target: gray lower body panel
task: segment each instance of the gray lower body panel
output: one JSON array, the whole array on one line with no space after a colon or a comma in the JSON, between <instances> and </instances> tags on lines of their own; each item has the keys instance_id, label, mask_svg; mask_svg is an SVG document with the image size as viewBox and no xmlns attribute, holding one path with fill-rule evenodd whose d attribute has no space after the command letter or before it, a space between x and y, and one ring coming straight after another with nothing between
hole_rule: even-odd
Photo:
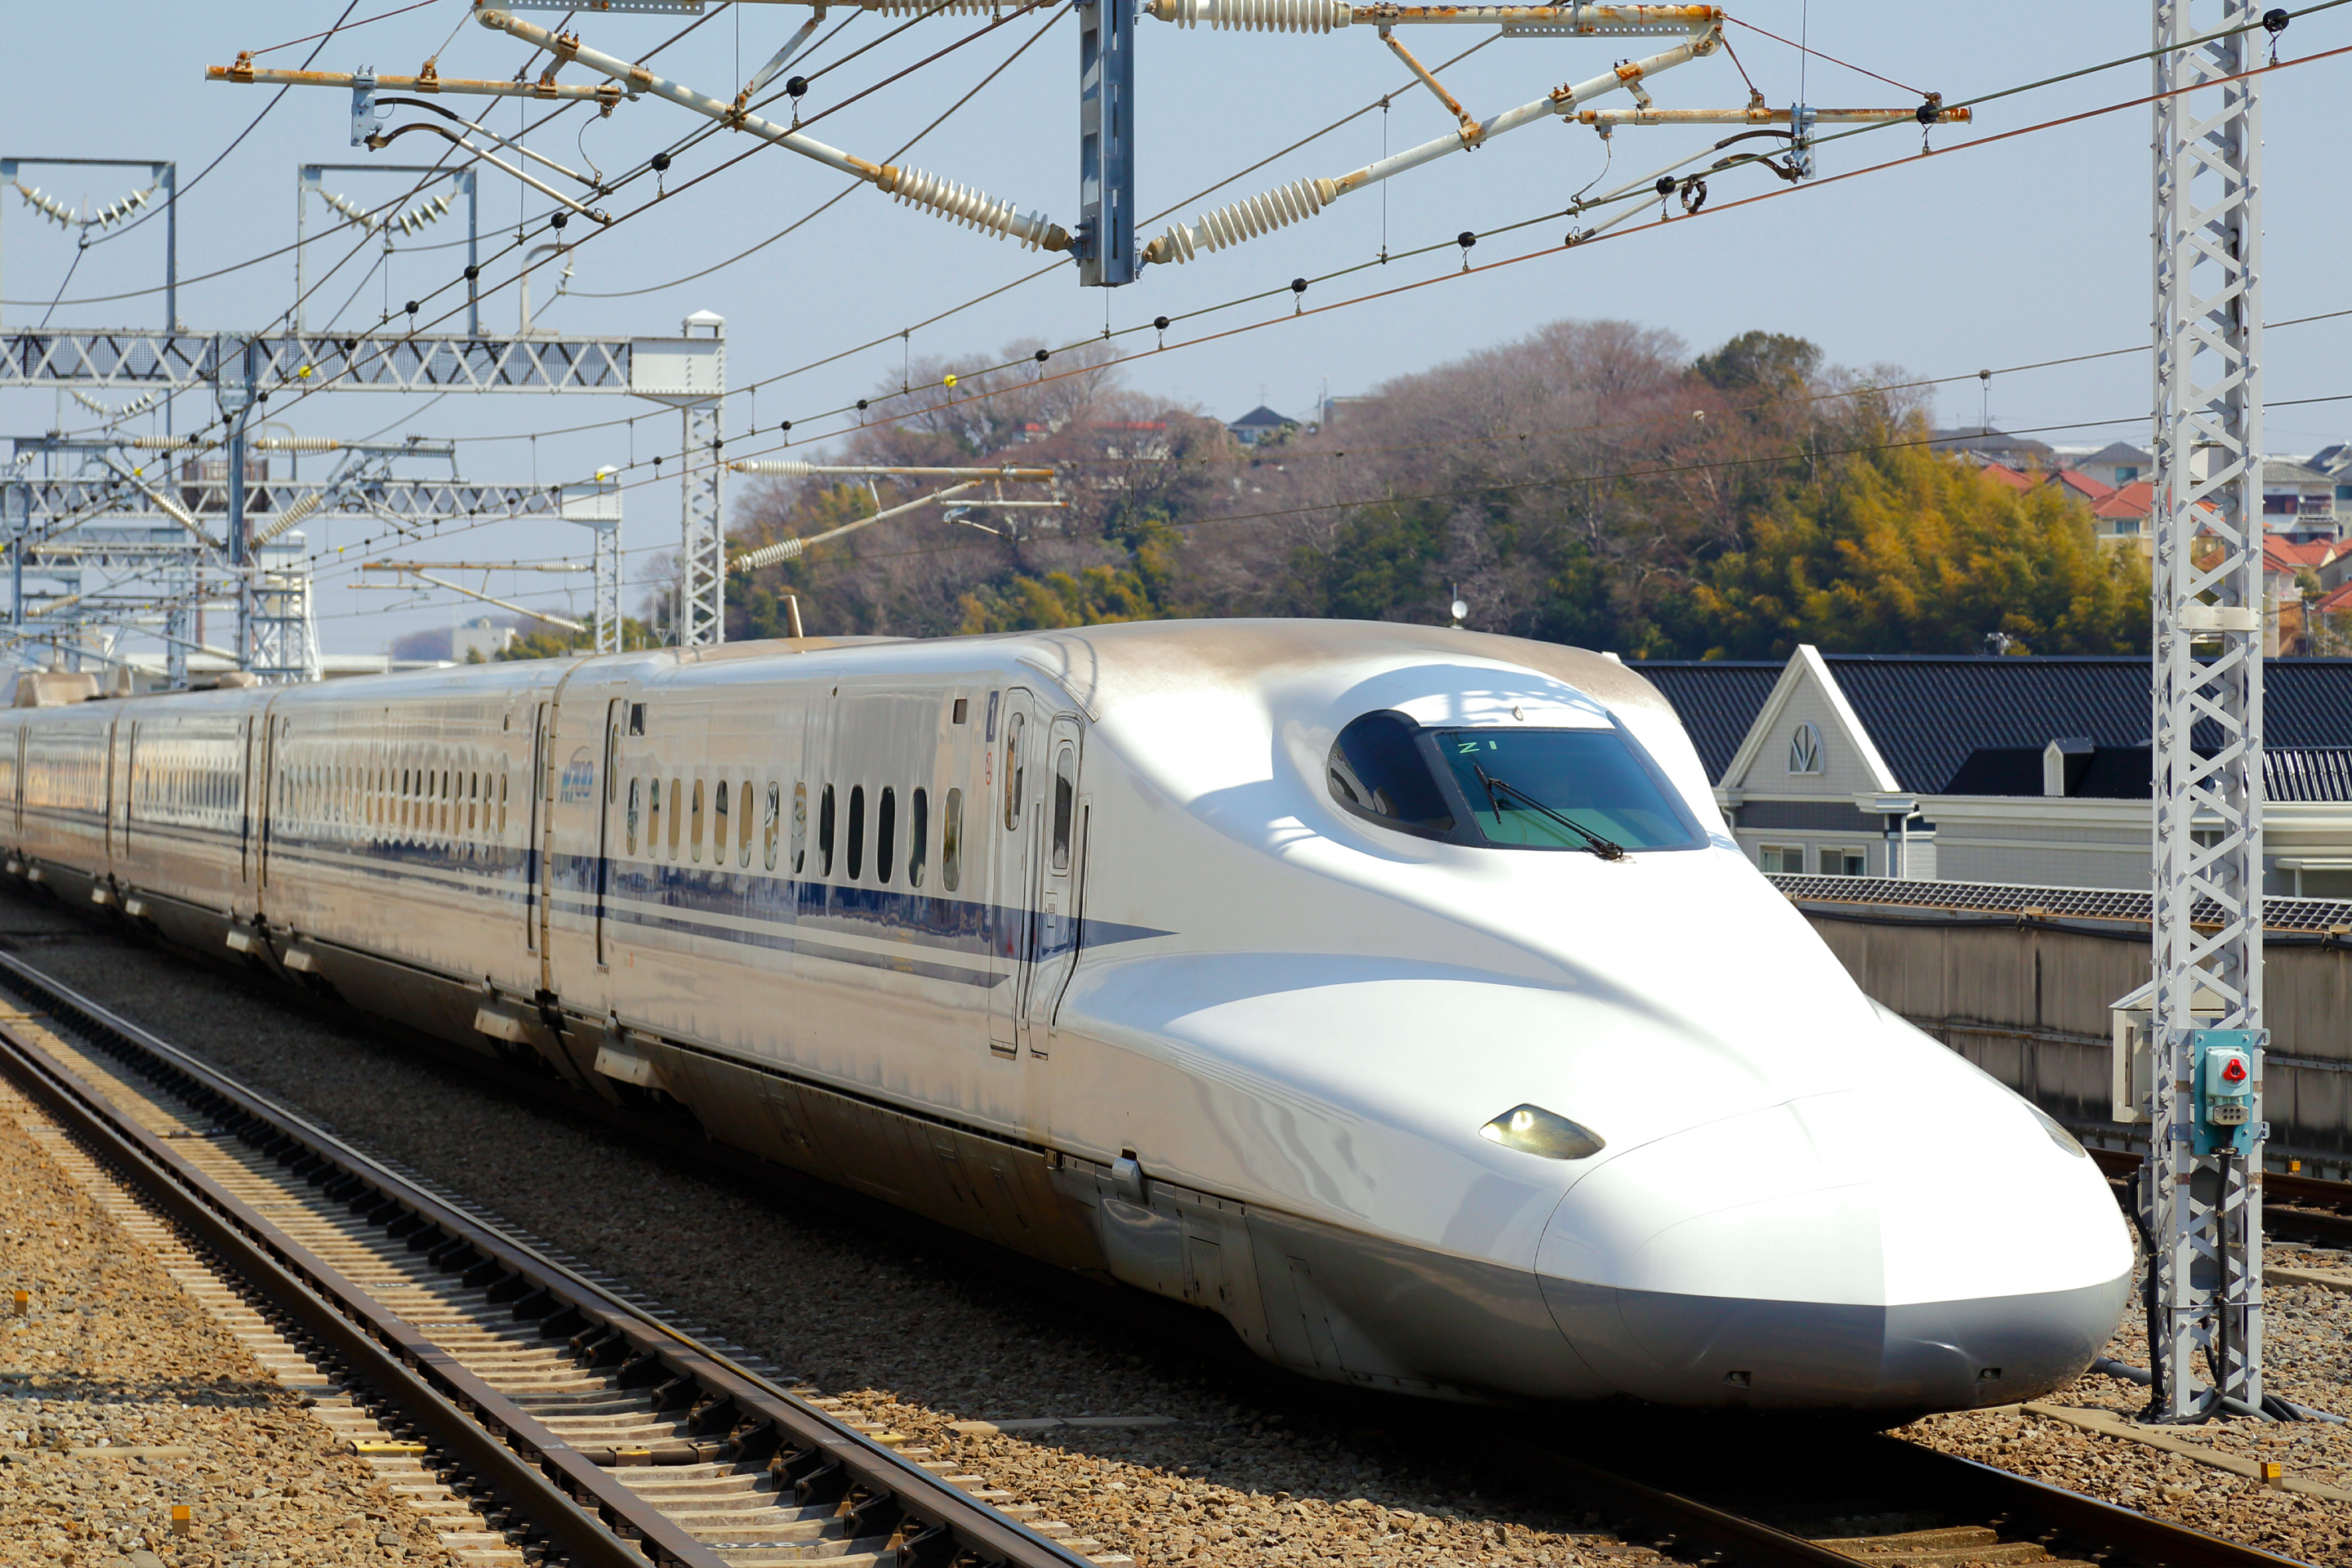
<instances>
[{"instance_id":1,"label":"gray lower body panel","mask_svg":"<svg viewBox=\"0 0 2352 1568\"><path fill-rule=\"evenodd\" d=\"M2107 1342L2129 1302L2129 1274L2108 1282L2062 1291L1885 1307L1683 1296L1545 1279L1542 1287L1561 1332L1584 1358L1627 1394L1673 1405L1778 1409L1849 1409L1889 1414L1970 1408L2037 1397L2074 1381Z\"/></svg>"}]
</instances>

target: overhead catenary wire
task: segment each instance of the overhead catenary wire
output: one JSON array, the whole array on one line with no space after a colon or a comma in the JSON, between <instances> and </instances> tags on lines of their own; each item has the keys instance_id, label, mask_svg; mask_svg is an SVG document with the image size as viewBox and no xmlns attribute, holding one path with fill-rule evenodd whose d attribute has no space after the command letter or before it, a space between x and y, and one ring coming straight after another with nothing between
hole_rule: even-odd
<instances>
[{"instance_id":1,"label":"overhead catenary wire","mask_svg":"<svg viewBox=\"0 0 2352 1568\"><path fill-rule=\"evenodd\" d=\"M1869 167L1864 170L1852 171L1847 174L1831 177L1827 180L1813 182L1817 185L1853 177L1857 174L1874 172L1886 168L1920 161L1920 157L1931 155L1940 155L1944 153L1962 150L1969 147L1983 145L2036 130L2046 129L2053 125L2070 122L2075 120L2088 118L2093 114L2111 112L2116 109L2147 102L2148 99L2144 98L2128 101L2125 104L2110 106L2106 109L2089 111L2085 114L2064 117L2060 120L2045 122L2041 126L2026 128L2022 131L2005 132L1996 136L1977 138L1931 153L1924 153L1917 157L1908 157ZM1342 301L1337 306L1321 306L1310 310L1299 312L1303 314L1315 314L1352 303L1359 303L1373 299L1403 291L1410 289L1426 286L1426 279L1423 282L1405 285L1394 289L1382 290L1349 301ZM1467 268L1459 276L1466 276L1493 269L1496 267L1513 264L1517 261L1530 258L1534 256L1553 253L1557 247L1544 251L1528 253L1523 256L1486 264L1475 268ZM1793 193L1790 191L1767 192L1762 195L1709 209L1713 212L1729 211L1738 206L1748 205L1754 201L1768 199ZM2342 51L2329 51L2325 54L2302 58L2298 59L2280 62L2276 65L2259 68L2266 70L2286 68L2298 64L2308 63L2315 59L2329 58L2334 54ZM1226 306L1210 307L1209 310L1229 308L1232 304L1248 300L1263 298L1267 294L1278 291L1270 289L1244 297L1239 300L1226 302ZM711 177L740 160L740 156L698 177L697 184L700 179ZM2322 5L2311 8L2323 9L2343 3L2343 0L2325 0ZM2060 78L2047 79L2053 80L2068 79L2086 72L2065 73ZM782 376L766 378L763 382L753 384L764 384L782 378ZM2001 93L1990 94L1986 97L2005 96L2007 92L2021 89L2003 89ZM1526 220L1528 224L1548 221L1542 218ZM1207 310L1188 313L1195 316L1207 313ZM847 410L834 410L827 413L836 415L847 412ZM1233 330L1236 331L1254 330L1254 328L1246 327ZM1129 332L1145 329L1138 327L1126 329ZM1231 331L1213 335L1219 337L1233 335ZM572 427L575 429L594 427L593 425ZM1194 342L1212 341L1208 338L1189 340ZM1170 347L1181 347L1186 344L1181 343ZM1864 127L1859 130L1875 129L1873 127ZM1511 227L1525 226L1527 225L1516 225ZM1450 277L1458 275L1450 273L1444 276ZM601 422L609 425L617 421ZM1845 134L1859 134L1859 131ZM2146 58L2144 54L2134 58ZM742 157L751 155L748 151ZM1626 232L1642 232L1638 229ZM647 209L639 207L640 212ZM1986 100L1978 100L1972 101L1982 101ZM756 148L750 151L757 152ZM825 417L821 415L816 417Z\"/></svg>"},{"instance_id":2,"label":"overhead catenary wire","mask_svg":"<svg viewBox=\"0 0 2352 1568\"><path fill-rule=\"evenodd\" d=\"M802 374L883 344L898 338L907 331L919 330L954 314L1000 296L1003 293L1057 269L1059 264L1036 269L1028 274L986 291L959 305L951 307L915 323L909 328L886 333L867 342L808 363L790 370L752 382L749 387L740 390L748 391L753 388L773 385L795 375ZM2141 51L2135 54L2079 69L2062 73L2035 82L1996 90L1964 101L1972 104L1990 101L2037 87L2076 79L2121 65L2146 59L2152 51ZM1271 288L1235 297L1218 305L1189 312L1178 317L1170 318L1171 321L1187 319L1202 315L1220 309L1228 309L1239 304L1250 302L1285 292L1278 288ZM618 421L593 421L563 427L558 431L551 431L547 434L571 433L607 426ZM1880 126L1862 126L1851 131L1837 133L1833 136L1817 139L1822 141L1837 139L1885 128ZM1545 218L1535 218L1522 223L1487 231L1490 235L1496 233L1508 232L1513 229L1549 220ZM2345 0L2320 0L2320 3L2305 8L2306 12L2329 9L2345 2ZM1334 277L1343 276L1348 272L1360 269L1349 267L1326 275L1313 281L1326 281ZM515 439L520 437L490 436L462 437L466 439L487 440ZM847 409L837 409L814 416L803 416L803 419L823 418L828 416L847 413ZM1989 139L1979 138L1969 142L1959 143L1943 151L1956 151L1962 147L1977 144ZM2123 105L2110 106L2108 110L2093 112L2107 112L2116 108L2130 107L2133 103L2144 103L2147 100L2136 100ZM2263 68L2280 68L2301 62L2294 60L2278 62L2276 66ZM1885 167L1914 161L1907 159L1890 161L1889 164L1875 165L1873 167ZM1356 116L1349 116L1326 129L1325 133ZM1358 115L1369 111L1380 102L1376 100L1363 110L1357 111ZM1131 327L1124 330L1127 334L1145 329L1139 327ZM1428 249L1444 249L1443 244L1423 248ZM1767 193L1771 195L1790 194L1784 191ZM2067 122L2062 120L2046 122L2051 125ZM1186 205L1191 201L1200 199L1197 194L1194 197L1187 198ZM1727 205L1714 210L1720 211L1730 209ZM1473 272L1486 270L1482 268L1469 269ZM1839 175L1832 178L1842 179L1851 175ZM2003 132L2003 136L2018 134L2016 132ZM2305 59L2326 57L2305 57ZM1402 258L1391 256L1391 260ZM1097 341L1090 335L1088 341ZM1237 174L1232 178L1238 179L1241 175ZM1212 186L1209 191L1213 191L1217 187ZM1202 192L1198 195L1205 195L1209 192ZM1262 163L1252 168L1262 166ZM1156 221L1156 217L1146 221ZM1314 137L1304 139L1311 141Z\"/></svg>"}]
</instances>

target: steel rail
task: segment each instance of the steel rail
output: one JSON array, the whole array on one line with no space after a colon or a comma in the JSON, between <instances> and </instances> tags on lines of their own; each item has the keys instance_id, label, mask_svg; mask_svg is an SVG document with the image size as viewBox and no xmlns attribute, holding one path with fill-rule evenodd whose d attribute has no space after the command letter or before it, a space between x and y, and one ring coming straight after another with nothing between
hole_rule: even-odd
<instances>
[{"instance_id":1,"label":"steel rail","mask_svg":"<svg viewBox=\"0 0 2352 1568\"><path fill-rule=\"evenodd\" d=\"M701 1568L724 1568L723 1562L645 1503L596 1478L586 1508L545 1471L579 1484L581 1460L536 1422L360 1291L350 1280L112 1107L106 1098L5 1023L0 1023L0 1068L93 1153L331 1352L382 1398L521 1510L573 1563L600 1568L642 1568L647 1556ZM607 1528L598 1515L639 1529L648 1551L642 1553ZM534 1443L541 1462L508 1443ZM473 1402L470 1416L457 1401ZM488 1423L505 1427L504 1441Z\"/></svg>"},{"instance_id":2,"label":"steel rail","mask_svg":"<svg viewBox=\"0 0 2352 1568\"><path fill-rule=\"evenodd\" d=\"M406 1226L409 1247L561 1341L597 1369L624 1369L632 1387L670 1389L666 1407L681 1411L693 1436L652 1447L642 1459L656 1465L769 1461L787 1490L815 1477L815 1498L853 1500L869 1527L894 1534L901 1564L974 1561L1013 1568L1094 1568L1088 1559L1013 1520L737 1362L685 1334L17 958L0 952L0 986L31 1001L74 1037L199 1109L378 1226ZM114 1163L316 1335L478 1475L518 1503L585 1568L644 1568L646 1561L721 1568L722 1560L615 1478L616 1452L572 1447L170 1148L0 1020L0 1062L64 1121L117 1155ZM598 1514L639 1536L626 1544L596 1522Z\"/></svg>"},{"instance_id":3,"label":"steel rail","mask_svg":"<svg viewBox=\"0 0 2352 1568\"><path fill-rule=\"evenodd\" d=\"M78 1037L200 1109L334 1194L395 1225L412 1221L410 1247L508 1300L576 1346L623 1342L595 1361L657 1359L660 1380L691 1379L701 1436L657 1447L646 1457L657 1465L754 1459L770 1446L844 1468L854 1491L894 1498L904 1520L900 1563L946 1563L960 1554L1026 1568L1091 1568L1085 1559L1019 1525L766 1380L595 1285L11 954L0 952L0 987L28 999ZM594 1520L538 1467L606 1481L614 1454L569 1448L551 1434L519 1455L479 1425L427 1374L463 1370L178 1155L0 1021L0 1063L90 1141L124 1146L114 1161L231 1261L251 1253L257 1267L239 1271L293 1293L289 1310L457 1457L537 1518L534 1495L594 1530ZM1896 1485L1955 1512L1999 1521L2005 1534L2058 1539L2154 1568L2304 1568L2284 1557L1889 1436L1872 1434L1809 1447L1802 1474L1825 1478L1823 1501ZM1599 1465L1548 1434L1523 1436L1484 1424L1461 1431L1463 1440L1546 1488L1558 1487L1635 1521L1664 1541L1761 1568L1838 1568L1854 1558L1706 1497L1750 1479L1746 1458L1717 1468L1675 1454L1672 1487L1614 1458ZM650 1531L621 1559L583 1554L578 1563L640 1568L658 1539ZM320 1295L316 1279L338 1281L359 1297L360 1310L347 1318ZM674 1561L705 1564L709 1550L688 1537ZM506 1396L457 1388L482 1409ZM520 1436L538 1425L520 1411L507 1429ZM2271 1177L2319 1189L2352 1188L2298 1177ZM277 1243L257 1248L252 1235L278 1235Z\"/></svg>"},{"instance_id":4,"label":"steel rail","mask_svg":"<svg viewBox=\"0 0 2352 1568\"><path fill-rule=\"evenodd\" d=\"M2352 1247L2352 1184L2266 1170L2260 1178L2264 1196L2263 1226L2265 1236L2274 1238L2310 1237L2333 1247ZM2087 1151L2114 1184L2141 1169L2144 1156L2138 1152L2095 1148Z\"/></svg>"},{"instance_id":5,"label":"steel rail","mask_svg":"<svg viewBox=\"0 0 2352 1568\"><path fill-rule=\"evenodd\" d=\"M2003 1538L2000 1545L1979 1548L1996 1561L2025 1541L2052 1546L2055 1555L2076 1548L2120 1568L2310 1568L2296 1560L2224 1540L2182 1525L1885 1434L1820 1437L1783 1456L1769 1486L1778 1505L1813 1503L1825 1518L1853 1511L1853 1500L1894 1488L1950 1516L1946 1526L1990 1526ZM1532 1479L1550 1479L1635 1520L1679 1552L1696 1547L1758 1568L1851 1568L1857 1556L1745 1515L1736 1503L1707 1500L1711 1493L1756 1486L1756 1464L1775 1465L1750 1447L1715 1463L1655 1444L1677 1478L1675 1489L1598 1465L1558 1441L1481 1432L1463 1436ZM1898 1548L1886 1560L1909 1561Z\"/></svg>"}]
</instances>

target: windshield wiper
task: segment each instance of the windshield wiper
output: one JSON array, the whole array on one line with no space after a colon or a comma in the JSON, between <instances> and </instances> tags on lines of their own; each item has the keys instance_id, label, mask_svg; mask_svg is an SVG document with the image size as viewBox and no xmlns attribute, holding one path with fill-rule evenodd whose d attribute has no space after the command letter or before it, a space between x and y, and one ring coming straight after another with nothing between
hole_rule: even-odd
<instances>
[{"instance_id":1,"label":"windshield wiper","mask_svg":"<svg viewBox=\"0 0 2352 1568\"><path fill-rule=\"evenodd\" d=\"M1566 827L1585 840L1585 847L1604 860L1622 859L1626 853L1624 847L1614 841L1574 821L1517 787L1490 774L1475 761L1472 768L1485 788L1499 821L1500 804L1496 797L1497 791L1513 796L1548 818Z\"/></svg>"}]
</instances>

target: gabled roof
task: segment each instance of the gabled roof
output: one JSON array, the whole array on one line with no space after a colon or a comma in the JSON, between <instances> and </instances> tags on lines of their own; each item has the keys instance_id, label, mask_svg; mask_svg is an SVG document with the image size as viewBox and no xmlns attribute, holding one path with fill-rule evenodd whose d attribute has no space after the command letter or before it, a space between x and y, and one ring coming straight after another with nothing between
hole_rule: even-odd
<instances>
[{"instance_id":1,"label":"gabled roof","mask_svg":"<svg viewBox=\"0 0 2352 1568\"><path fill-rule=\"evenodd\" d=\"M2021 491L2032 489L2038 481L2035 477L1997 462L1986 462L1979 469L1986 477L2011 489Z\"/></svg>"},{"instance_id":2,"label":"gabled roof","mask_svg":"<svg viewBox=\"0 0 2352 1568\"><path fill-rule=\"evenodd\" d=\"M1978 453L1990 455L2015 453L2030 456L2040 463L2053 456L2053 450L2047 444L2024 437L2011 437L1986 426L1930 431L1931 447L1936 450L1949 453Z\"/></svg>"},{"instance_id":3,"label":"gabled roof","mask_svg":"<svg viewBox=\"0 0 2352 1568\"><path fill-rule=\"evenodd\" d=\"M1654 683L1673 707L1693 740L1710 783L1719 783L1785 668L1778 661L1635 661L1627 666Z\"/></svg>"},{"instance_id":4,"label":"gabled roof","mask_svg":"<svg viewBox=\"0 0 2352 1568\"><path fill-rule=\"evenodd\" d=\"M2094 479L2074 468L2058 469L2048 481L2069 489L2095 503L2114 494L2115 488Z\"/></svg>"},{"instance_id":5,"label":"gabled roof","mask_svg":"<svg viewBox=\"0 0 2352 1568\"><path fill-rule=\"evenodd\" d=\"M2289 484L2319 485L2333 484L2330 475L2303 462L2285 458L2265 459L2263 468L2263 480L2265 485Z\"/></svg>"},{"instance_id":6,"label":"gabled roof","mask_svg":"<svg viewBox=\"0 0 2352 1568\"><path fill-rule=\"evenodd\" d=\"M2154 460L2151 454L2119 441L2112 443L2089 456L2077 460L2076 466L2152 466Z\"/></svg>"},{"instance_id":7,"label":"gabled roof","mask_svg":"<svg viewBox=\"0 0 2352 1568\"><path fill-rule=\"evenodd\" d=\"M2322 614L2332 615L2352 611L2352 580L2348 580L2310 606Z\"/></svg>"},{"instance_id":8,"label":"gabled roof","mask_svg":"<svg viewBox=\"0 0 2352 1568\"><path fill-rule=\"evenodd\" d=\"M2315 570L2333 558L2338 548L2337 542L2331 539L2302 541L2265 538L2263 544L2266 564L2275 563L2277 569L2291 572L2305 568Z\"/></svg>"},{"instance_id":9,"label":"gabled roof","mask_svg":"<svg viewBox=\"0 0 2352 1568\"><path fill-rule=\"evenodd\" d=\"M1273 428L1294 425L1297 422L1262 405L1237 419L1229 423L1229 428Z\"/></svg>"},{"instance_id":10,"label":"gabled roof","mask_svg":"<svg viewBox=\"0 0 2352 1568\"><path fill-rule=\"evenodd\" d=\"M2107 497L2095 503L2093 509L2094 514L2100 519L2146 519L2153 514L2153 486L2148 480L2135 480L2117 489Z\"/></svg>"}]
</instances>

